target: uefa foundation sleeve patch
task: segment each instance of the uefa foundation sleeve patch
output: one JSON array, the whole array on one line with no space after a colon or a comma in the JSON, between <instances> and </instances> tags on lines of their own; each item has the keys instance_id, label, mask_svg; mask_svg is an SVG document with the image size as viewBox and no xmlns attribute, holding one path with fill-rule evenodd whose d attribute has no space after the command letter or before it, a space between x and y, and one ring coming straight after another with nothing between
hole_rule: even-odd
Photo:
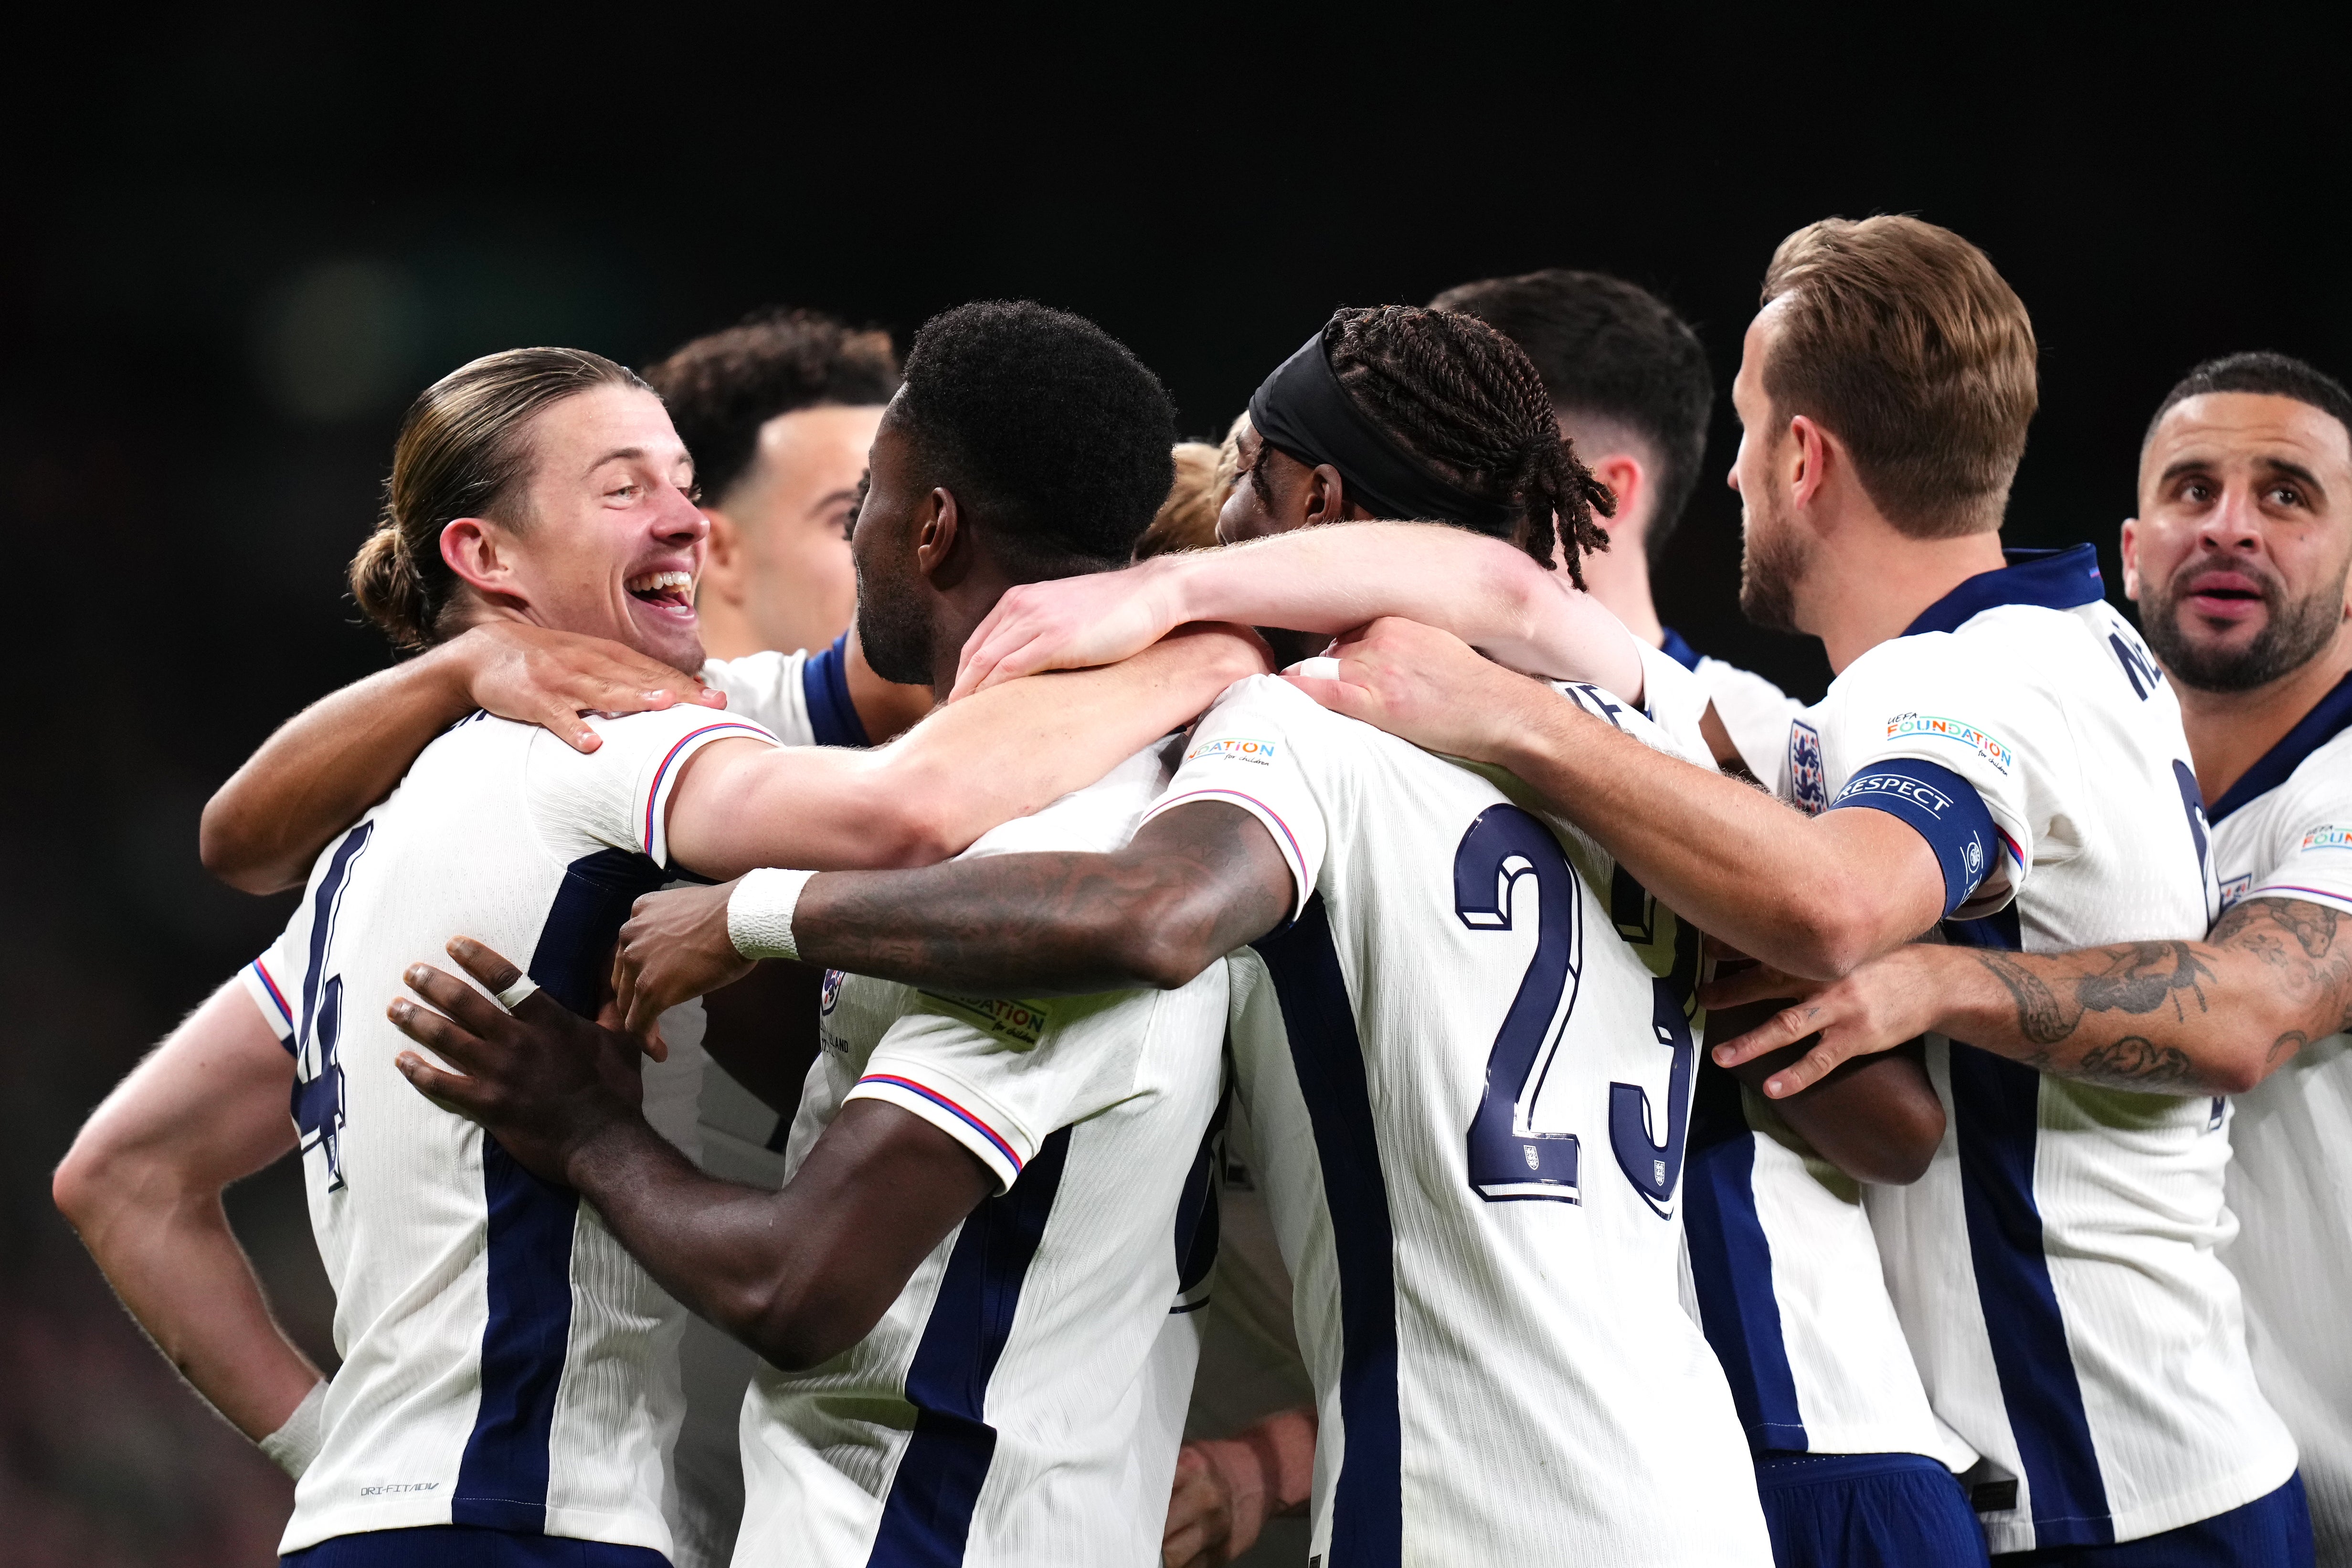
<instances>
[{"instance_id":1,"label":"uefa foundation sleeve patch","mask_svg":"<svg viewBox=\"0 0 2352 1568\"><path fill-rule=\"evenodd\" d=\"M1255 738L1228 736L1197 742L1185 754L1185 762L1225 761L1267 766L1272 764L1278 751L1274 741Z\"/></svg>"}]
</instances>

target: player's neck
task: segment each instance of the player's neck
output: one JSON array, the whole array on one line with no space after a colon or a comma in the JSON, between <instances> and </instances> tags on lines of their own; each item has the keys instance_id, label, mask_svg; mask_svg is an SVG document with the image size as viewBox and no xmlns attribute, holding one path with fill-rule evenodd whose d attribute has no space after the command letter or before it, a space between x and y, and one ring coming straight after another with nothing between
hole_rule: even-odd
<instances>
[{"instance_id":1,"label":"player's neck","mask_svg":"<svg viewBox=\"0 0 2352 1568\"><path fill-rule=\"evenodd\" d=\"M770 645L763 641L742 605L713 592L698 596L696 607L698 625L706 653L712 659L730 660L761 651Z\"/></svg>"},{"instance_id":2,"label":"player's neck","mask_svg":"<svg viewBox=\"0 0 2352 1568\"><path fill-rule=\"evenodd\" d=\"M1869 649L1903 634L1919 616L1968 579L2005 566L2000 534L1989 531L1927 541L1905 536L1874 519L1868 525L1847 527L1818 543L1818 587L1808 584L1807 628L1821 638L1833 672L1841 672Z\"/></svg>"},{"instance_id":3,"label":"player's neck","mask_svg":"<svg viewBox=\"0 0 2352 1568\"><path fill-rule=\"evenodd\" d=\"M937 703L933 689L927 685L893 683L877 675L867 661L854 626L845 649L845 674L850 700L870 744L881 746L925 717Z\"/></svg>"},{"instance_id":4,"label":"player's neck","mask_svg":"<svg viewBox=\"0 0 2352 1568\"><path fill-rule=\"evenodd\" d=\"M1663 645L1665 635L1652 597L1649 566L1642 535L1639 530L1625 530L1620 537L1613 537L1610 551L1586 553L1581 563L1587 591L1635 635L1655 647Z\"/></svg>"},{"instance_id":5,"label":"player's neck","mask_svg":"<svg viewBox=\"0 0 2352 1568\"><path fill-rule=\"evenodd\" d=\"M2347 622L2319 656L2266 685L2250 691L2215 691L2191 687L2173 678L2200 788L2208 805L2216 802L2352 670L2352 622Z\"/></svg>"}]
</instances>

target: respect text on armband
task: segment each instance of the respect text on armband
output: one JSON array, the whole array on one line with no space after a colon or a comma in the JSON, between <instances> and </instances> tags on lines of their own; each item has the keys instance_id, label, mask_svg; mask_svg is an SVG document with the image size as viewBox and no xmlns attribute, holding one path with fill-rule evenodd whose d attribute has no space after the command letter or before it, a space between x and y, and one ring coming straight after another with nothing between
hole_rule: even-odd
<instances>
[{"instance_id":1,"label":"respect text on armband","mask_svg":"<svg viewBox=\"0 0 2352 1568\"><path fill-rule=\"evenodd\" d=\"M2015 762L2013 750L1979 727L1958 720L1910 712L1897 714L1887 721L1885 736L1888 741L1925 737L1948 741L1973 750L2005 775Z\"/></svg>"},{"instance_id":2,"label":"respect text on armband","mask_svg":"<svg viewBox=\"0 0 2352 1568\"><path fill-rule=\"evenodd\" d=\"M1898 774L1886 773L1871 773L1853 777L1841 790L1832 805L1842 805L1859 797L1874 795L1897 796L1920 808L1939 821L1955 802L1949 795L1920 781Z\"/></svg>"}]
</instances>

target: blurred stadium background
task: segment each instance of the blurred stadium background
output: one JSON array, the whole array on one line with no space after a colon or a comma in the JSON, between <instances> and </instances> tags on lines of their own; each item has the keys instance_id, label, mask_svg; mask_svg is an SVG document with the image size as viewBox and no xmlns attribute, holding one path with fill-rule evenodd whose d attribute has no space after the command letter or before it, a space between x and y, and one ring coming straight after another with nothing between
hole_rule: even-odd
<instances>
[{"instance_id":1,"label":"blurred stadium background","mask_svg":"<svg viewBox=\"0 0 2352 1568\"><path fill-rule=\"evenodd\" d=\"M0 1564L261 1564L288 1502L284 1479L184 1391L121 1312L47 1199L47 1175L89 1108L173 1021L274 933L287 908L212 884L195 858L195 821L207 793L287 713L386 658L341 595L341 569L370 521L400 410L424 383L477 353L526 342L572 342L639 364L764 302L815 304L908 334L932 310L971 297L1029 296L1096 316L1167 378L1191 433L1215 437L1261 375L1339 304L1423 300L1458 280L1555 264L1610 269L1655 289L1697 323L1727 388L1763 264L1780 236L1816 216L1913 210L1982 243L2033 310L2043 347L2043 404L2011 514L2015 542L2098 541L2111 561L2145 416L2179 371L2210 353L2273 346L2352 374L2352 305L2339 247L2347 132L2306 53L2243 7L2178 41L2146 16L2126 38L1977 8L1908 16L1898 37L1877 10L1724 29L1700 13L1446 14L1440 27L1370 14L1139 13L1063 22L1040 9L861 35L784 12L754 26L580 7L533 14L413 7L45 18L12 73L0 484L19 573L45 578L9 616L18 732L0 822ZM1817 695L1828 674L1816 651L1737 620L1738 504L1713 481L1695 500L1661 608L1700 646ZM297 1173L283 1164L233 1194L233 1213L295 1333L331 1365L331 1300L310 1245ZM1728 466L1737 432L1722 400L1708 465ZM2241 55L2212 30L2264 35Z\"/></svg>"}]
</instances>

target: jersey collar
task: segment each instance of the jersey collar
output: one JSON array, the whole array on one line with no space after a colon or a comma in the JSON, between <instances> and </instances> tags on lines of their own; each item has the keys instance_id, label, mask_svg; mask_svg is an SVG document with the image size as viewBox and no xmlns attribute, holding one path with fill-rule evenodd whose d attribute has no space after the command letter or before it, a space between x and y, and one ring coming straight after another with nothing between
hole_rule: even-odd
<instances>
[{"instance_id":1,"label":"jersey collar","mask_svg":"<svg viewBox=\"0 0 2352 1568\"><path fill-rule=\"evenodd\" d=\"M1687 669L1696 671L1702 656L1672 626L1662 627L1664 635L1660 651Z\"/></svg>"},{"instance_id":2,"label":"jersey collar","mask_svg":"<svg viewBox=\"0 0 2352 1568\"><path fill-rule=\"evenodd\" d=\"M2352 726L2352 672L2348 672L2325 697L2207 810L2208 822L2216 824L2260 796L2283 784L2313 752Z\"/></svg>"},{"instance_id":3,"label":"jersey collar","mask_svg":"<svg viewBox=\"0 0 2352 1568\"><path fill-rule=\"evenodd\" d=\"M2027 605L2063 610L2074 608L2103 599L2104 588L2094 545L2086 543L2057 550L2004 550L2006 567L1970 576L1920 615L1902 635L1953 631L1983 611L2009 605Z\"/></svg>"}]
</instances>

